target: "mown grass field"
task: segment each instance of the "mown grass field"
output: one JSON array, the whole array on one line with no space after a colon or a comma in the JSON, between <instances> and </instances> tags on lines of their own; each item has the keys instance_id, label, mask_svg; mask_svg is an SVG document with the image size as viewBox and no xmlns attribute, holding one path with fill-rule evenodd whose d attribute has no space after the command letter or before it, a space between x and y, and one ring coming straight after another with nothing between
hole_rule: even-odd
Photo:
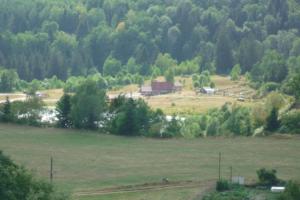
<instances>
[{"instance_id":1,"label":"mown grass field","mask_svg":"<svg viewBox=\"0 0 300 200\"><path fill-rule=\"evenodd\" d=\"M144 97L145 101L149 104L149 106L155 109L159 108L162 109L165 113L170 115L175 114L187 114L204 113L213 108L218 108L222 106L227 102L235 103L244 106L252 106L258 101L251 101L239 102L237 97L235 96L210 95L196 94L193 87L192 78L190 77L176 77L176 81L180 81L183 85L183 90L180 92L173 93L162 95L148 97ZM212 80L215 84L217 89L221 90L226 89L230 92L236 95L241 91L247 91L251 93L255 93L255 91L246 85L244 78L239 81L231 81L229 77L219 76L216 75L211 77ZM119 94L123 94L136 93L140 90L137 85L129 85L113 91L109 91L108 93L114 95ZM150 86L151 82L150 81L146 81L145 84ZM159 77L158 80L164 80L164 77ZM263 102L260 99L259 102Z\"/></svg>"},{"instance_id":2,"label":"mown grass field","mask_svg":"<svg viewBox=\"0 0 300 200\"><path fill-rule=\"evenodd\" d=\"M49 173L50 156L54 157L54 182L60 190L73 192L106 188L118 186L160 182L165 176L171 181L193 180L198 181L206 181L216 179L218 175L218 153L222 151L222 177L229 178L229 167L233 165L233 174L243 176L250 180L256 179L256 170L262 167L277 169L279 178L300 180L300 136L280 137L252 138L201 138L192 140L180 139L162 140L143 138L127 138L82 131L51 129L43 129L20 126L0 124L0 149L19 163L34 171L38 175L46 179ZM197 194L200 189L192 188L190 189L182 189L137 193L119 194L97 197L79 198L83 200L106 199L187 199L182 196L192 197Z\"/></svg>"},{"instance_id":3,"label":"mown grass field","mask_svg":"<svg viewBox=\"0 0 300 200\"><path fill-rule=\"evenodd\" d=\"M173 93L162 95L147 97L143 97L139 95L139 89L138 85L133 84L109 91L106 93L110 96L116 96L120 94L133 94L138 96L142 98L154 109L161 108L167 115L178 114L184 115L193 114L204 113L212 108L217 108L223 105L228 102L239 104L245 106L251 106L258 102L251 101L239 102L236 96L208 95L203 95L197 94L194 90L191 77L176 77L176 81L182 82L184 86L182 92ZM211 77L212 80L215 84L217 89L229 89L230 92L237 94L241 91L246 91L255 92L254 90L245 85L245 81L243 78L239 81L231 81L229 77L219 76L216 75ZM42 99L48 107L54 107L63 94L63 89L54 89L52 90L40 91L48 96ZM14 93L10 94L6 94L0 95L0 101L5 101L7 95L12 100L23 100L27 97L23 94L19 93ZM159 77L158 80L163 80L163 77ZM150 84L150 81L146 81L145 84ZM262 100L259 100L260 103Z\"/></svg>"}]
</instances>

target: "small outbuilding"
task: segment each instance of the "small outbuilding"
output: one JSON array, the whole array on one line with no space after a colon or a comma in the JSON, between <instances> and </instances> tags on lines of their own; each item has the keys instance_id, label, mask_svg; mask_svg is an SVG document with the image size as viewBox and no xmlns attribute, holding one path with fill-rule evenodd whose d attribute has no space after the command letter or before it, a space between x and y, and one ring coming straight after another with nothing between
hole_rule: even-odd
<instances>
[{"instance_id":1,"label":"small outbuilding","mask_svg":"<svg viewBox=\"0 0 300 200\"><path fill-rule=\"evenodd\" d=\"M150 86L142 86L140 89L141 96L142 95L147 96L151 96L152 94L152 87Z\"/></svg>"},{"instance_id":2,"label":"small outbuilding","mask_svg":"<svg viewBox=\"0 0 300 200\"><path fill-rule=\"evenodd\" d=\"M39 91L35 93L35 97L42 99L47 98L50 96L46 93L40 92Z\"/></svg>"},{"instance_id":3,"label":"small outbuilding","mask_svg":"<svg viewBox=\"0 0 300 200\"><path fill-rule=\"evenodd\" d=\"M237 177L232 177L232 183L240 185L244 185L245 183L245 178L240 176L235 176Z\"/></svg>"},{"instance_id":4,"label":"small outbuilding","mask_svg":"<svg viewBox=\"0 0 300 200\"><path fill-rule=\"evenodd\" d=\"M208 94L212 95L216 93L216 89L209 87L202 87L200 90L200 92L204 94Z\"/></svg>"},{"instance_id":5,"label":"small outbuilding","mask_svg":"<svg viewBox=\"0 0 300 200\"><path fill-rule=\"evenodd\" d=\"M271 187L271 192L276 193L281 193L285 191L285 187Z\"/></svg>"}]
</instances>

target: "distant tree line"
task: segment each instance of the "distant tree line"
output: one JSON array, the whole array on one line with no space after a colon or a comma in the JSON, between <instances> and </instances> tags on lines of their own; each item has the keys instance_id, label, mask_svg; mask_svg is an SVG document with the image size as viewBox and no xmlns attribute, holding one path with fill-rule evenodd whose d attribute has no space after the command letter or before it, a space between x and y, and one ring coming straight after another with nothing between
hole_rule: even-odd
<instances>
[{"instance_id":1,"label":"distant tree line","mask_svg":"<svg viewBox=\"0 0 300 200\"><path fill-rule=\"evenodd\" d=\"M120 76L120 74L135 74L151 76L175 74L187 74L200 73L206 70L215 73L229 74L235 65L240 66L241 73L249 72L257 86L266 82L274 82L279 83L290 78L295 72L299 73L300 39L299 35L300 21L300 5L298 0L244 0L240 1L232 0L207 1L189 0L158 1L142 0L122 0L118 1L104 0L85 0L63 1L32 0L28 1L16 0L3 0L0 6L0 65L8 69L14 69L22 80L30 81L34 79L41 80L55 76L61 80L65 80L71 76L86 76L95 72L99 72L104 76Z\"/></svg>"},{"instance_id":2,"label":"distant tree line","mask_svg":"<svg viewBox=\"0 0 300 200\"><path fill-rule=\"evenodd\" d=\"M91 79L97 82L102 89L114 89L126 85L133 84L142 85L146 79L150 79L151 77L142 76L138 74L120 74L117 76L104 76L96 71L86 76L70 76L67 80L63 81L54 76L50 78L46 78L42 80L34 79L31 81L27 81L21 80L15 70L9 70L0 68L0 92L3 93L20 92L20 91L24 92L28 94L34 94L36 91L54 89L63 89L67 92L75 92L81 83L88 79Z\"/></svg>"},{"instance_id":3,"label":"distant tree line","mask_svg":"<svg viewBox=\"0 0 300 200\"><path fill-rule=\"evenodd\" d=\"M129 98L122 95L109 100L103 87L101 79L96 79L92 76L80 84L73 93L65 93L57 103L55 111L51 111L52 115L57 118L52 122L42 120L44 115L48 116L50 111L46 108L42 100L34 96L26 99L25 101L20 101L10 102L8 97L6 102L0 105L0 121L5 122L16 123L37 126L56 126L62 128L68 128L98 130L105 133L127 136L141 136L161 138L182 137L191 138L211 136L242 136L265 135L271 134L275 132L286 133L299 133L300 127L300 112L296 110L287 111L293 106L293 98L276 92L272 92L267 96L264 104L258 104L252 107L243 107L236 104L227 103L220 108L212 109L205 113L186 116L166 116L161 109L155 110L151 109L144 100Z\"/></svg>"}]
</instances>

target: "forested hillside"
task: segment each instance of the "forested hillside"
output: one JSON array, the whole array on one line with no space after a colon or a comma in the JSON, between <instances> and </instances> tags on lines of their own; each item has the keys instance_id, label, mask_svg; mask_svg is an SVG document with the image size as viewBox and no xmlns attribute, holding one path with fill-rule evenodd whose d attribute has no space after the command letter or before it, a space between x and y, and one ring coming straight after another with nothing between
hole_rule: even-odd
<instances>
[{"instance_id":1,"label":"forested hillside","mask_svg":"<svg viewBox=\"0 0 300 200\"><path fill-rule=\"evenodd\" d=\"M88 75L98 71L104 75L116 76L121 73L148 75L162 75L166 73L185 74L192 74L206 70L222 74L230 72L232 67L239 64L243 73L250 72L252 79L257 82L282 82L290 75L300 71L300 0L294 0L64 0L0 0L0 66L9 69L15 69L22 80L42 79L56 75L59 79L66 80L69 76Z\"/></svg>"}]
</instances>

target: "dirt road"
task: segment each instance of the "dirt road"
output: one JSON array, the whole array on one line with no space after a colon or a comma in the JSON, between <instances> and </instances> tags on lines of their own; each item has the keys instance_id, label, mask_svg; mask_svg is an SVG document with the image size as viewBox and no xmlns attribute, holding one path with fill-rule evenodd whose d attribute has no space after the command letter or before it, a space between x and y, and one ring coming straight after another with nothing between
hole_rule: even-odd
<instances>
[{"instance_id":1,"label":"dirt road","mask_svg":"<svg viewBox=\"0 0 300 200\"><path fill-rule=\"evenodd\" d=\"M159 183L149 183L138 185L132 185L119 187L111 188L96 190L82 191L78 191L73 194L73 197L94 196L98 196L116 194L133 193L149 191L153 191L168 190L172 189L189 188L198 188L202 190L200 191L206 191L214 187L215 181L195 182L197 181L178 181L180 182Z\"/></svg>"}]
</instances>

